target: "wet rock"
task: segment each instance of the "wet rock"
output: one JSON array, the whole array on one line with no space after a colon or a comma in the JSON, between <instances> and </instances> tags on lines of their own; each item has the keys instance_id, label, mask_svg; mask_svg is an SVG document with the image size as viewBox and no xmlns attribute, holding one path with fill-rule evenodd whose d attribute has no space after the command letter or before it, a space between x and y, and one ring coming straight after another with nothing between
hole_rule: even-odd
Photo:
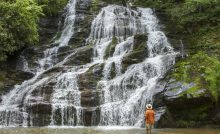
<instances>
[{"instance_id":1,"label":"wet rock","mask_svg":"<svg viewBox=\"0 0 220 134\"><path fill-rule=\"evenodd\" d=\"M101 81L102 75L102 70L104 66L104 64L97 64L93 66L85 73L80 75L79 78L79 89L82 90L88 90L86 89L92 90L96 89L97 85L97 83L100 79Z\"/></svg>"},{"instance_id":2,"label":"wet rock","mask_svg":"<svg viewBox=\"0 0 220 134\"><path fill-rule=\"evenodd\" d=\"M55 17L50 16L50 17L48 16L46 17L44 17L40 19L39 25L39 29L40 43L40 44L44 43L43 44L46 42L50 42L50 39L54 36L56 35L58 28L59 17L55 16Z\"/></svg>"},{"instance_id":3,"label":"wet rock","mask_svg":"<svg viewBox=\"0 0 220 134\"><path fill-rule=\"evenodd\" d=\"M134 40L133 48L132 52L131 52L122 59L122 69L123 67L122 71L125 72L125 71L129 65L135 64L143 61L148 55L147 38L147 36L145 35L135 35Z\"/></svg>"},{"instance_id":4,"label":"wet rock","mask_svg":"<svg viewBox=\"0 0 220 134\"><path fill-rule=\"evenodd\" d=\"M218 121L218 115L217 113L213 111L218 111L216 108L216 104L210 94L208 90L204 89L195 90L194 92L190 92L188 91L196 85L194 83L188 84L183 83L175 80L175 79L170 78L169 74L166 79L166 77L162 80L161 80L159 84L162 83L165 85L161 87L165 89L157 93L154 97L154 104L155 108L159 107L164 106L166 107L166 111L161 117L156 124L157 127L162 128L171 128L176 127L180 128L193 127L200 127L208 125L212 126L218 123L214 120L213 115Z\"/></svg>"},{"instance_id":5,"label":"wet rock","mask_svg":"<svg viewBox=\"0 0 220 134\"><path fill-rule=\"evenodd\" d=\"M19 84L20 84L25 80L29 79L33 77L33 74L29 72L25 72L17 70L8 70L8 71L2 74L0 74L2 78L2 80L0 80L0 94L4 94L10 91L14 86L14 85Z\"/></svg>"},{"instance_id":6,"label":"wet rock","mask_svg":"<svg viewBox=\"0 0 220 134\"><path fill-rule=\"evenodd\" d=\"M95 107L100 105L100 101L99 99L100 93L99 91L95 91L87 90L82 92L81 93L81 106L84 107Z\"/></svg>"},{"instance_id":7,"label":"wet rock","mask_svg":"<svg viewBox=\"0 0 220 134\"><path fill-rule=\"evenodd\" d=\"M103 64L99 64L92 66L87 72L79 76L79 90L81 90L81 105L87 107L94 107L100 105L100 92L98 90L94 90L97 88L98 81L101 80L102 76L102 70L104 66Z\"/></svg>"},{"instance_id":8,"label":"wet rock","mask_svg":"<svg viewBox=\"0 0 220 134\"><path fill-rule=\"evenodd\" d=\"M99 124L100 118L100 109L97 107L88 107L90 108L86 108L84 111L85 119L84 117L84 122L85 124L83 125L88 126L97 126Z\"/></svg>"},{"instance_id":9,"label":"wet rock","mask_svg":"<svg viewBox=\"0 0 220 134\"><path fill-rule=\"evenodd\" d=\"M53 68L49 69L39 76L39 78L42 78L47 76L51 76L61 72L64 72L66 70L65 67L59 66L55 66L57 67L51 67Z\"/></svg>"},{"instance_id":10,"label":"wet rock","mask_svg":"<svg viewBox=\"0 0 220 134\"><path fill-rule=\"evenodd\" d=\"M76 54L75 54L72 56L68 58L68 60L63 64L65 65L72 66L79 65L83 65L87 63L90 63L91 62L91 58L93 54L93 48L90 46L88 46L82 49L77 51Z\"/></svg>"},{"instance_id":11,"label":"wet rock","mask_svg":"<svg viewBox=\"0 0 220 134\"><path fill-rule=\"evenodd\" d=\"M118 43L118 41L116 37L114 37L113 36L112 41L108 46L105 51L105 53L104 58L107 59L108 57L112 57L114 52L115 52L115 48Z\"/></svg>"}]
</instances>

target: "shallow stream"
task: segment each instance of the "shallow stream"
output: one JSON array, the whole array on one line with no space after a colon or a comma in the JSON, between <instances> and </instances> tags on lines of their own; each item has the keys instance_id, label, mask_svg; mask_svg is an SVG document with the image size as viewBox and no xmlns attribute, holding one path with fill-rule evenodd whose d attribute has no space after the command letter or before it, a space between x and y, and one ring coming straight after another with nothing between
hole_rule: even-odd
<instances>
[{"instance_id":1,"label":"shallow stream","mask_svg":"<svg viewBox=\"0 0 220 134\"><path fill-rule=\"evenodd\" d=\"M146 133L145 129L141 128L136 128L118 127L87 127L67 128L62 127L60 128L55 128L51 127L53 128L1 128L0 130L0 134L146 134ZM220 134L220 129L209 129L203 128L205 129L154 129L153 133L151 134Z\"/></svg>"}]
</instances>

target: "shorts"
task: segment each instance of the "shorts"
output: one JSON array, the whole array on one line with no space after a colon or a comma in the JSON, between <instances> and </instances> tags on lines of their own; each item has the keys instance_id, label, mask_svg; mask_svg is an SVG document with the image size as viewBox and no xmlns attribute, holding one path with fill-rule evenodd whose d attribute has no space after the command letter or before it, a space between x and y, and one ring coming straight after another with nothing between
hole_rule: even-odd
<instances>
[{"instance_id":1,"label":"shorts","mask_svg":"<svg viewBox=\"0 0 220 134\"><path fill-rule=\"evenodd\" d=\"M146 129L149 130L153 129L154 125L152 124L146 124Z\"/></svg>"}]
</instances>

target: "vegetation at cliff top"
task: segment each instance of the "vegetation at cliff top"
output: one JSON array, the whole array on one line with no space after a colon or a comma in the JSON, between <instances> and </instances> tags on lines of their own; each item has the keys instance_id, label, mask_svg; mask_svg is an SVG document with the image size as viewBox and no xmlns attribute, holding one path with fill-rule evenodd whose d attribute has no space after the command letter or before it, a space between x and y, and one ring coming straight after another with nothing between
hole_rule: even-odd
<instances>
[{"instance_id":1,"label":"vegetation at cliff top","mask_svg":"<svg viewBox=\"0 0 220 134\"><path fill-rule=\"evenodd\" d=\"M220 10L220 1L218 0L133 0L134 6L138 6L155 8L160 11L167 16L166 21L168 21L168 26L171 21L172 23L172 28L176 33L178 35L190 41L191 44L198 44L199 38L200 37L204 36L209 37L209 41L216 38L217 37L215 36L220 34L219 32L215 33L214 37L212 33L217 30L218 31L220 31L220 16L219 18ZM199 43L199 46L203 47L205 42L203 42L203 45ZM214 45L217 42L213 42Z\"/></svg>"},{"instance_id":2,"label":"vegetation at cliff top","mask_svg":"<svg viewBox=\"0 0 220 134\"><path fill-rule=\"evenodd\" d=\"M200 27L204 30L206 30L213 27L220 27L220 20L219 16L220 12L220 1L218 0L134 0L134 4L138 6L141 6L155 8L158 10L161 10L166 13L171 20L176 22L178 28L184 32L191 33L196 31L197 30L201 30Z\"/></svg>"},{"instance_id":3,"label":"vegetation at cliff top","mask_svg":"<svg viewBox=\"0 0 220 134\"><path fill-rule=\"evenodd\" d=\"M63 9L66 4L68 0L1 0L0 5L0 61L3 61L7 59L7 56L13 54L14 52L19 50L27 46L34 45L38 44L38 26L39 18L43 16L44 14L48 16L50 16L57 15L59 11Z\"/></svg>"},{"instance_id":4,"label":"vegetation at cliff top","mask_svg":"<svg viewBox=\"0 0 220 134\"><path fill-rule=\"evenodd\" d=\"M31 0L13 0L7 1L9 0L4 0L0 2L0 17L1 15L0 22L0 52L0 61L3 60L7 58L7 54L10 54L19 49L25 46L35 44L38 40L38 26L39 16L42 15L42 11L41 7L37 5L37 3Z\"/></svg>"},{"instance_id":5,"label":"vegetation at cliff top","mask_svg":"<svg viewBox=\"0 0 220 134\"><path fill-rule=\"evenodd\" d=\"M43 10L43 13L47 15L48 16L56 16L60 13L59 12L63 11L64 7L65 7L69 0L36 0L38 4L42 6Z\"/></svg>"}]
</instances>

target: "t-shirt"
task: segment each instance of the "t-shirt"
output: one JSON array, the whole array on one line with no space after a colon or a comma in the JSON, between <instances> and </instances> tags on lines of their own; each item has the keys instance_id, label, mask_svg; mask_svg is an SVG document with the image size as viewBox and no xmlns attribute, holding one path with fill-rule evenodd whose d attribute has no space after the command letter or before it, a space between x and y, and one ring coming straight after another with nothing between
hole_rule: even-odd
<instances>
[{"instance_id":1,"label":"t-shirt","mask_svg":"<svg viewBox=\"0 0 220 134\"><path fill-rule=\"evenodd\" d=\"M155 117L155 113L152 109L148 109L145 113L146 119L146 124L154 124Z\"/></svg>"}]
</instances>

